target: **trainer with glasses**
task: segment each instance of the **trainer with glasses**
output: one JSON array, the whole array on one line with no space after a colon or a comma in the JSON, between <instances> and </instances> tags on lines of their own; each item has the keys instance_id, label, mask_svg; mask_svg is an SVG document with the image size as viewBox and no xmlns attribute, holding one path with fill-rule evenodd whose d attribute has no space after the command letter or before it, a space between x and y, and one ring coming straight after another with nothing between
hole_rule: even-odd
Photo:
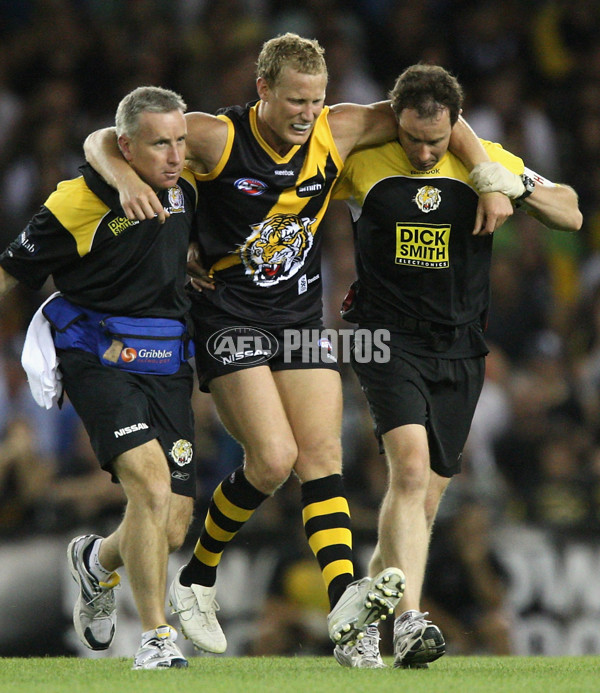
<instances>
[{"instance_id":1,"label":"trainer with glasses","mask_svg":"<svg viewBox=\"0 0 600 693\"><path fill-rule=\"evenodd\" d=\"M0 294L20 281L37 291L51 275L58 291L38 310L28 330L23 356L33 393L39 404L50 408L65 391L85 425L100 465L122 485L128 503L118 529L105 539L93 534L74 538L68 548L69 567L80 591L73 613L75 630L85 646L98 651L110 647L116 626L115 592L120 580L117 569L125 565L141 622L141 643L134 659L133 669L183 668L189 664L175 643L177 631L166 623L165 602L168 554L182 545L192 516L196 479L193 445L194 430L191 403L193 372L189 362L186 316L190 304L185 292L186 258L197 205L197 188L193 175L185 169L186 105L178 94L161 88L141 87L128 94L119 104L115 116L119 147L128 163L154 191L169 216L163 224L156 218L134 223L125 216L117 194L89 165L82 166L80 178L61 182L18 237L0 254Z\"/></svg>"},{"instance_id":2,"label":"trainer with glasses","mask_svg":"<svg viewBox=\"0 0 600 693\"><path fill-rule=\"evenodd\" d=\"M444 636L421 609L420 602L432 526L443 494L453 476L461 470L461 456L484 380L486 346L484 334L489 303L492 236L487 233L473 233L479 194L494 192L505 194L515 206L554 230L576 231L583 225L577 195L568 185L556 185L524 167L524 162L495 143L483 142L491 161L477 164L471 174L448 149L451 131L461 112L463 91L456 79L440 66L414 65L400 75L390 95L397 122L397 140L354 153L348 159L333 195L348 201L354 223L357 278L341 315L365 330L389 329L391 357L387 363L353 361L353 366L367 397L379 440L388 462L389 480L379 515L378 542L369 567L372 575L388 564L399 566L406 574L406 587L394 626L394 667L406 668L424 667L445 653ZM379 632L372 627L359 644L342 648L351 666L384 667L379 652Z\"/></svg>"},{"instance_id":3,"label":"trainer with glasses","mask_svg":"<svg viewBox=\"0 0 600 693\"><path fill-rule=\"evenodd\" d=\"M197 175L202 203L202 223L198 229L200 257L212 280L192 296L197 368L201 388L211 393L223 424L244 449L244 465L222 480L214 492L201 534L190 562L179 571L169 591L171 605L178 614L183 632L201 650L218 653L226 650L226 638L216 618L216 574L224 550L256 510L294 472L301 483L302 518L307 539L319 563L330 602L329 634L336 647L357 642L370 624L392 612L404 589L404 575L393 563L382 565L376 576L355 581L349 511L341 475L342 391L338 365L329 359L306 363L301 346L293 352L291 360L284 359L283 348L266 363L219 363L206 350L212 335L225 328L267 329L283 343L284 329L322 329L321 221L345 159L353 148L385 142L396 136L395 118L387 101L371 105L342 104L328 108L324 104L328 76L322 48L314 41L289 33L266 41L257 61L257 102L228 108L216 116L203 113L188 113L188 156ZM142 220L163 212L152 191L125 166L115 145L114 133L108 130L92 134L86 143L86 156L109 183L118 188L128 217ZM476 138L468 131L478 150L484 152ZM494 215L485 220L494 227Z\"/></svg>"}]
</instances>

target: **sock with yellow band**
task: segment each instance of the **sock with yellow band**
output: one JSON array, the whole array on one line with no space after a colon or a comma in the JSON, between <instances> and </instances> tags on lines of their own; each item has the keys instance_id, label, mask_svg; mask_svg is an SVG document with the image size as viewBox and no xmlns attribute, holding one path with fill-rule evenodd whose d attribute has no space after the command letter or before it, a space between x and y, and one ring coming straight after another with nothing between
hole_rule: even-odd
<instances>
[{"instance_id":1,"label":"sock with yellow band","mask_svg":"<svg viewBox=\"0 0 600 693\"><path fill-rule=\"evenodd\" d=\"M336 474L306 482L301 486L302 514L305 531L310 547L318 560L327 590L331 608L335 605L347 587L354 579L353 553L350 515L341 475Z\"/></svg>"},{"instance_id":2,"label":"sock with yellow band","mask_svg":"<svg viewBox=\"0 0 600 693\"><path fill-rule=\"evenodd\" d=\"M246 478L242 467L241 466L221 482L213 494L206 517L204 527L198 540L192 558L179 575L180 584L188 587L192 584L198 584L207 587L213 586L216 581L217 568L224 549L263 501L269 497L254 487Z\"/></svg>"}]
</instances>

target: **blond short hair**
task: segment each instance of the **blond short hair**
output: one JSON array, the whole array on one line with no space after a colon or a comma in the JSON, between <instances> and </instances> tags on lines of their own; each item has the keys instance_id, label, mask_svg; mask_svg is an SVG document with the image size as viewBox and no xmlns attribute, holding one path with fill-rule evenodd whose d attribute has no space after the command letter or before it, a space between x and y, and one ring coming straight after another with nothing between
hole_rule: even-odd
<instances>
[{"instance_id":1,"label":"blond short hair","mask_svg":"<svg viewBox=\"0 0 600 693\"><path fill-rule=\"evenodd\" d=\"M324 56L324 50L320 45L317 40L304 38L294 33L289 32L266 41L263 45L257 61L257 77L263 78L272 87L276 85L284 68L289 66L301 73L313 75L323 74L327 77L327 68Z\"/></svg>"}]
</instances>

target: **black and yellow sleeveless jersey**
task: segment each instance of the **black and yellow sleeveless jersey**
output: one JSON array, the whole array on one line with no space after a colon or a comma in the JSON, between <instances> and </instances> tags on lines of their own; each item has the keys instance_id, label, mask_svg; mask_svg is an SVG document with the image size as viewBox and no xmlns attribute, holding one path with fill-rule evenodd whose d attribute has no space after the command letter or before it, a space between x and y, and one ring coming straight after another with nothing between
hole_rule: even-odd
<instances>
[{"instance_id":1,"label":"black and yellow sleeveless jersey","mask_svg":"<svg viewBox=\"0 0 600 693\"><path fill-rule=\"evenodd\" d=\"M343 165L330 131L327 116L329 109L324 107L306 144L294 146L286 156L279 156L260 135L257 125L257 104L225 109L218 117L226 122L229 129L227 145L218 166L209 174L197 174L201 200L198 231L203 261L217 280L215 291L204 292L204 298L239 319L266 325L291 325L321 317L322 312L321 253L321 239L318 228L326 210L333 186Z\"/></svg>"},{"instance_id":2,"label":"black and yellow sleeveless jersey","mask_svg":"<svg viewBox=\"0 0 600 693\"><path fill-rule=\"evenodd\" d=\"M334 192L335 198L346 199L351 210L354 228L357 272L360 283L360 300L368 304L369 319L394 324L401 322L399 315L419 321L427 321L443 326L456 327L479 321L486 313L489 302L489 277L493 237L472 235L479 196L469 182L468 171L457 157L448 151L433 169L426 172L414 170L399 142L395 141L383 145L358 151L349 156ZM495 144L482 141L491 159L500 162L514 173L522 174L524 162Z\"/></svg>"},{"instance_id":3,"label":"black and yellow sleeveless jersey","mask_svg":"<svg viewBox=\"0 0 600 693\"><path fill-rule=\"evenodd\" d=\"M102 312L132 316L181 318L190 307L184 288L186 277L186 257L197 205L197 187L193 175L187 169L174 186L157 194L170 215L162 226L156 219L139 222L127 220L120 205L117 191L107 185L89 165L81 166L82 176L61 182L23 231L0 256L0 263L6 271L33 289L39 289L51 274L56 287L73 303Z\"/></svg>"}]
</instances>

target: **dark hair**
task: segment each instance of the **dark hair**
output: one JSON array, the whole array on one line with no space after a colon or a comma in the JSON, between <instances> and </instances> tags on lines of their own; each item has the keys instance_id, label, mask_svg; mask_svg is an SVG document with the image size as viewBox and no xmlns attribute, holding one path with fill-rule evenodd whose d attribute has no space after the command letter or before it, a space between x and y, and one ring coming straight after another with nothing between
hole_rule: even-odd
<instances>
[{"instance_id":1,"label":"dark hair","mask_svg":"<svg viewBox=\"0 0 600 693\"><path fill-rule=\"evenodd\" d=\"M416 110L420 118L433 118L442 108L449 108L451 126L455 124L459 117L463 101L463 90L456 78L441 66L424 64L416 64L406 69L397 79L393 89L389 93L393 109L398 118L403 109L408 108Z\"/></svg>"}]
</instances>

